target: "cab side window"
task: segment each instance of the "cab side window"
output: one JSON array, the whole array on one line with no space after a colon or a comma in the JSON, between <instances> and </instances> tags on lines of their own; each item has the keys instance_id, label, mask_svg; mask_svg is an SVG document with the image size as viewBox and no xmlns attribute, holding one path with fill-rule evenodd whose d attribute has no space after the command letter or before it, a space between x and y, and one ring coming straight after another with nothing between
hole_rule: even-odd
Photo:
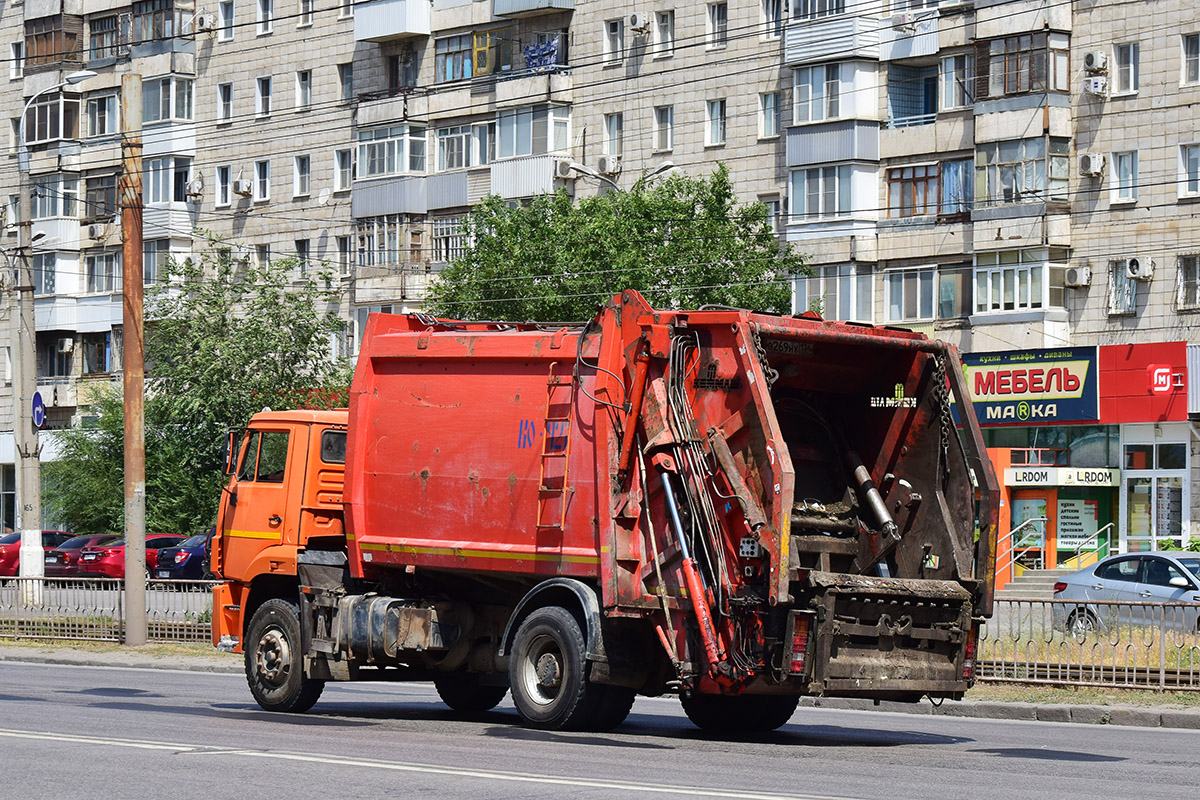
<instances>
[{"instance_id":1,"label":"cab side window","mask_svg":"<svg viewBox=\"0 0 1200 800\"><path fill-rule=\"evenodd\" d=\"M261 442L255 479L259 482L282 483L284 479L287 458L289 434L285 432L269 432L261 432Z\"/></svg>"},{"instance_id":2,"label":"cab side window","mask_svg":"<svg viewBox=\"0 0 1200 800\"><path fill-rule=\"evenodd\" d=\"M249 437L247 446L244 452L243 459L237 473L237 481L248 481L253 480L256 470L259 448L260 433L256 431L251 433Z\"/></svg>"},{"instance_id":3,"label":"cab side window","mask_svg":"<svg viewBox=\"0 0 1200 800\"><path fill-rule=\"evenodd\" d=\"M324 463L335 464L345 464L346 444L346 430L327 430L322 433L321 442L321 459Z\"/></svg>"}]
</instances>

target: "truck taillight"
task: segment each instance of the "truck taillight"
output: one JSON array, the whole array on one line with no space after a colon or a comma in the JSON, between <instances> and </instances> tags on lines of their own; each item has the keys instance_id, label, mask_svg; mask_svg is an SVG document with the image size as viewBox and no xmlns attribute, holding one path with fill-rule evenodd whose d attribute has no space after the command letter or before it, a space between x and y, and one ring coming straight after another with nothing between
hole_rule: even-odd
<instances>
[{"instance_id":1,"label":"truck taillight","mask_svg":"<svg viewBox=\"0 0 1200 800\"><path fill-rule=\"evenodd\" d=\"M974 664L977 650L978 626L972 626L970 630L966 644L963 665L963 679L969 681L973 679L974 669Z\"/></svg>"},{"instance_id":2,"label":"truck taillight","mask_svg":"<svg viewBox=\"0 0 1200 800\"><path fill-rule=\"evenodd\" d=\"M793 618L791 654L789 672L793 674L802 674L806 671L808 651L811 639L811 615L807 613L796 613Z\"/></svg>"}]
</instances>

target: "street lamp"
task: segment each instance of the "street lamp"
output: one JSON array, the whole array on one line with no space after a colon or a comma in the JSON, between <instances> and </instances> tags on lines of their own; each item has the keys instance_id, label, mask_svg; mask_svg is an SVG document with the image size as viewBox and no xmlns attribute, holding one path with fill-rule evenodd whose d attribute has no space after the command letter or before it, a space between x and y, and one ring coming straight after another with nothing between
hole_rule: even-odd
<instances>
[{"instance_id":1,"label":"street lamp","mask_svg":"<svg viewBox=\"0 0 1200 800\"><path fill-rule=\"evenodd\" d=\"M653 179L679 170L671 161L663 161L643 173L634 184L635 189L642 186ZM580 163L573 162L568 165L569 169L608 184L614 191L623 191L616 182L600 173L596 170Z\"/></svg>"},{"instance_id":2,"label":"street lamp","mask_svg":"<svg viewBox=\"0 0 1200 800\"><path fill-rule=\"evenodd\" d=\"M97 75L91 70L80 70L68 74L61 82L39 90L26 101L19 122L20 205L17 252L21 260L16 288L17 307L13 322L15 353L13 383L13 430L15 454L20 463L17 471L18 527L21 533L19 576L24 577L42 577L44 573L44 553L42 545L40 450L37 431L33 424L33 399L36 392L36 338L33 279L30 258L32 243L32 203L29 184L29 153L27 145L26 124L29 111L38 98L69 85L76 85ZM22 597L29 604L41 603L41 584L36 581L23 582Z\"/></svg>"},{"instance_id":3,"label":"street lamp","mask_svg":"<svg viewBox=\"0 0 1200 800\"><path fill-rule=\"evenodd\" d=\"M596 170L581 163L573 162L568 165L568 169L608 184L615 191L621 191L619 186L616 182L600 173Z\"/></svg>"}]
</instances>

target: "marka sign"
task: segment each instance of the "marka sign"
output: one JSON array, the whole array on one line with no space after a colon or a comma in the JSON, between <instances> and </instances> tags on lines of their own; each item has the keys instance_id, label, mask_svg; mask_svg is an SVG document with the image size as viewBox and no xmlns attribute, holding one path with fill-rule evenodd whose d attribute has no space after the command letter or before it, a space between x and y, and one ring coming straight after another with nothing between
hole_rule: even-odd
<instances>
[{"instance_id":1,"label":"marka sign","mask_svg":"<svg viewBox=\"0 0 1200 800\"><path fill-rule=\"evenodd\" d=\"M1091 347L1050 350L965 354L962 358L967 387L981 425L1010 425L1097 421L1099 417L1097 351Z\"/></svg>"}]
</instances>

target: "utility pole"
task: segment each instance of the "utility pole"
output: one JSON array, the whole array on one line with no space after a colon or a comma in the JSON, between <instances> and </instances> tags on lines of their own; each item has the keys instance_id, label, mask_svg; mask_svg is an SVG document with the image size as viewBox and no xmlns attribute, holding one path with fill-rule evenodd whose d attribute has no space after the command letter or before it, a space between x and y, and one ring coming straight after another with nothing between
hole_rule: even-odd
<instances>
[{"instance_id":1,"label":"utility pole","mask_svg":"<svg viewBox=\"0 0 1200 800\"><path fill-rule=\"evenodd\" d=\"M139 74L122 75L122 170L121 180L123 339L125 580L125 645L142 646L148 639L146 607L144 379L143 320L142 159L141 117L142 101L142 82Z\"/></svg>"}]
</instances>

